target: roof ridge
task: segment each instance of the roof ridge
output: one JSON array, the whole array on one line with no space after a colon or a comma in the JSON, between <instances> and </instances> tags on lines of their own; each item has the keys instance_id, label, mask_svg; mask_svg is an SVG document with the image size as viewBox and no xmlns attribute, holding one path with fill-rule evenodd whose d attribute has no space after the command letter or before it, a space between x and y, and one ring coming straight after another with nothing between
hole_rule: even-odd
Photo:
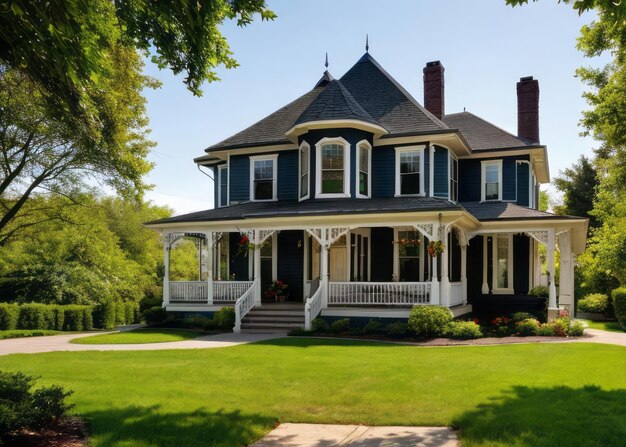
<instances>
[{"instance_id":1,"label":"roof ridge","mask_svg":"<svg viewBox=\"0 0 626 447\"><path fill-rule=\"evenodd\" d=\"M436 125L441 128L447 129L449 126L435 116L423 106L391 75L373 58L369 52L366 52L357 62L357 63L350 68L339 80L343 79L357 64L368 61L372 63L381 73L385 75L388 80L410 101Z\"/></svg>"}]
</instances>

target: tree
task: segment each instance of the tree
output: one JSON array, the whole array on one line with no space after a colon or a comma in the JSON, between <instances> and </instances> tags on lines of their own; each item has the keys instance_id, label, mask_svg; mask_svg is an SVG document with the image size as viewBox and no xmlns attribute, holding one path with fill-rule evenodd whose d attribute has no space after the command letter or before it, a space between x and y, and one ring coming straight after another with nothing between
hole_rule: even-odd
<instances>
[{"instance_id":1,"label":"tree","mask_svg":"<svg viewBox=\"0 0 626 447\"><path fill-rule=\"evenodd\" d=\"M267 8L264 0L199 0L195 1L143 0L77 0L73 1L49 0L45 2L28 0L0 0L0 63L14 69L19 69L46 92L47 102L54 114L80 127L91 128L94 122L106 118L107 110L98 109L95 93L107 87L107 80L115 70L111 65L109 56L120 44L148 56L161 68L168 67L176 74L185 73L185 83L194 94L200 94L202 82L218 80L215 70L220 65L230 69L237 66L227 42L219 29L226 20L234 20L240 27L249 24L257 13L264 20L275 19L275 14Z\"/></svg>"},{"instance_id":2,"label":"tree","mask_svg":"<svg viewBox=\"0 0 626 447\"><path fill-rule=\"evenodd\" d=\"M596 170L591 161L582 154L577 163L561 172L561 175L554 180L555 187L563 193L563 204L555 207L555 213L562 215L566 215L586 217L590 219L590 227L594 229L598 224L596 217L589 214L593 209L597 190L599 183Z\"/></svg>"},{"instance_id":3,"label":"tree","mask_svg":"<svg viewBox=\"0 0 626 447\"><path fill-rule=\"evenodd\" d=\"M22 211L29 198L38 191L62 195L73 201L80 196L86 182L107 185L125 197L140 197L146 187L143 178L153 166L145 159L153 143L147 138L145 100L141 95L142 88L158 86L156 82L141 73L143 64L135 52L121 46L112 52L114 71L104 84L105 88L92 97L98 108L107 110L107 120L97 123L98 135L51 116L45 100L46 91L19 70L0 68L0 210L0 246L21 229L35 225L42 219L62 218L60 208L51 208L46 215L39 210L36 220L33 215Z\"/></svg>"}]
</instances>

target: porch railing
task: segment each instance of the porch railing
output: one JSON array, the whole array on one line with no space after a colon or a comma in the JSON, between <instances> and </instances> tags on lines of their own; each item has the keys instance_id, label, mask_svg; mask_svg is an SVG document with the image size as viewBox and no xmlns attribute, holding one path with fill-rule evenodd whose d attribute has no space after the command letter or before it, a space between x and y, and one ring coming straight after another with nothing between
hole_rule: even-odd
<instances>
[{"instance_id":1,"label":"porch railing","mask_svg":"<svg viewBox=\"0 0 626 447\"><path fill-rule=\"evenodd\" d=\"M450 283L450 306L454 306L463 304L463 290L461 282Z\"/></svg>"},{"instance_id":2,"label":"porch railing","mask_svg":"<svg viewBox=\"0 0 626 447\"><path fill-rule=\"evenodd\" d=\"M430 300L431 282L391 282L385 283L363 282L330 282L328 301L329 305L389 305L408 306L422 304L429 304Z\"/></svg>"},{"instance_id":3,"label":"porch railing","mask_svg":"<svg viewBox=\"0 0 626 447\"><path fill-rule=\"evenodd\" d=\"M213 301L235 302L253 285L253 281L213 281Z\"/></svg>"},{"instance_id":4,"label":"porch railing","mask_svg":"<svg viewBox=\"0 0 626 447\"><path fill-rule=\"evenodd\" d=\"M315 282L317 286L316 290L310 298L308 298L305 304L305 330L311 330L311 324L314 319L320 314L322 307L323 280L322 281L316 280Z\"/></svg>"},{"instance_id":5,"label":"porch railing","mask_svg":"<svg viewBox=\"0 0 626 447\"><path fill-rule=\"evenodd\" d=\"M170 283L170 301L197 302L206 302L208 294L207 283L206 281L174 281Z\"/></svg>"},{"instance_id":6,"label":"porch railing","mask_svg":"<svg viewBox=\"0 0 626 447\"><path fill-rule=\"evenodd\" d=\"M241 324L242 320L249 311L254 307L257 296L260 296L260 278L257 278L251 285L245 293L236 301L235 306L235 311L236 321L233 330L236 334L237 333L241 332Z\"/></svg>"}]
</instances>

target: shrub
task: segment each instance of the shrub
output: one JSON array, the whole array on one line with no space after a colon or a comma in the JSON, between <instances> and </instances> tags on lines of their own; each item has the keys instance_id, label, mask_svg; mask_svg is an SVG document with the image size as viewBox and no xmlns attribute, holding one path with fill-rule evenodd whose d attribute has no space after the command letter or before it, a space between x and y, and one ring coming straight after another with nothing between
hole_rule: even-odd
<instances>
[{"instance_id":1,"label":"shrub","mask_svg":"<svg viewBox=\"0 0 626 447\"><path fill-rule=\"evenodd\" d=\"M576 321L571 324L568 333L569 336L579 337L577 336L582 336L584 332L584 327L583 323L579 321Z\"/></svg>"},{"instance_id":2,"label":"shrub","mask_svg":"<svg viewBox=\"0 0 626 447\"><path fill-rule=\"evenodd\" d=\"M329 331L329 325L327 321L321 318L316 318L311 322L312 330L315 333L325 333Z\"/></svg>"},{"instance_id":3,"label":"shrub","mask_svg":"<svg viewBox=\"0 0 626 447\"><path fill-rule=\"evenodd\" d=\"M542 323L537 330L536 335L541 336L554 336L555 334L555 328L553 324L549 323Z\"/></svg>"},{"instance_id":4,"label":"shrub","mask_svg":"<svg viewBox=\"0 0 626 447\"><path fill-rule=\"evenodd\" d=\"M168 316L166 310L160 306L156 306L146 310L143 313L143 318L145 322L149 325L160 324L166 321Z\"/></svg>"},{"instance_id":5,"label":"shrub","mask_svg":"<svg viewBox=\"0 0 626 447\"><path fill-rule=\"evenodd\" d=\"M27 428L32 429L44 428L56 421L72 407L64 401L72 393L57 386L53 386L41 388L33 392L34 379L19 372L12 373L0 371L0 422L0 439L8 445L14 445L11 441L11 434L18 430Z\"/></svg>"},{"instance_id":6,"label":"shrub","mask_svg":"<svg viewBox=\"0 0 626 447\"><path fill-rule=\"evenodd\" d=\"M446 335L451 338L456 339L475 339L483 337L483 334L480 326L473 321L453 321L449 323L448 329Z\"/></svg>"},{"instance_id":7,"label":"shrub","mask_svg":"<svg viewBox=\"0 0 626 447\"><path fill-rule=\"evenodd\" d=\"M452 320L452 313L448 308L441 306L434 306L426 305L424 306L414 306L411 311L408 322L409 327L416 335L428 338L440 336L444 334L449 324Z\"/></svg>"},{"instance_id":8,"label":"shrub","mask_svg":"<svg viewBox=\"0 0 626 447\"><path fill-rule=\"evenodd\" d=\"M0 303L0 330L13 330L17 328L17 325L19 313L19 309L18 305L14 304L4 303Z\"/></svg>"},{"instance_id":9,"label":"shrub","mask_svg":"<svg viewBox=\"0 0 626 447\"><path fill-rule=\"evenodd\" d=\"M376 320L370 319L368 323L363 327L363 332L366 334L375 334L382 333L383 331L383 326L381 322Z\"/></svg>"},{"instance_id":10,"label":"shrub","mask_svg":"<svg viewBox=\"0 0 626 447\"><path fill-rule=\"evenodd\" d=\"M213 320L207 317L203 316L195 316L186 318L180 322L182 327L189 328L206 328L211 326L215 327Z\"/></svg>"},{"instance_id":11,"label":"shrub","mask_svg":"<svg viewBox=\"0 0 626 447\"><path fill-rule=\"evenodd\" d=\"M410 330L408 324L403 322L395 322L387 325L385 329L387 335L391 337L398 338L404 337L410 334Z\"/></svg>"},{"instance_id":12,"label":"shrub","mask_svg":"<svg viewBox=\"0 0 626 447\"><path fill-rule=\"evenodd\" d=\"M113 299L109 298L97 304L94 309L93 316L95 326L99 328L107 329L111 329L115 327L116 319L116 303Z\"/></svg>"},{"instance_id":13,"label":"shrub","mask_svg":"<svg viewBox=\"0 0 626 447\"><path fill-rule=\"evenodd\" d=\"M553 323L552 324L554 328L555 334L557 336L563 337L567 335L569 330L570 325L570 321L568 317L561 317L556 319L555 319Z\"/></svg>"},{"instance_id":14,"label":"shrub","mask_svg":"<svg viewBox=\"0 0 626 447\"><path fill-rule=\"evenodd\" d=\"M621 287L612 291L611 295L616 318L624 330L626 330L626 287Z\"/></svg>"},{"instance_id":15,"label":"shrub","mask_svg":"<svg viewBox=\"0 0 626 447\"><path fill-rule=\"evenodd\" d=\"M139 303L139 310L141 313L146 310L153 307L158 307L162 306L163 300L163 294L162 287L157 285L149 285L144 291L144 295Z\"/></svg>"},{"instance_id":16,"label":"shrub","mask_svg":"<svg viewBox=\"0 0 626 447\"><path fill-rule=\"evenodd\" d=\"M517 333L521 336L531 336L536 335L540 325L539 321L533 318L529 318L521 321L516 324L516 329Z\"/></svg>"},{"instance_id":17,"label":"shrub","mask_svg":"<svg viewBox=\"0 0 626 447\"><path fill-rule=\"evenodd\" d=\"M53 305L51 310L53 315L53 330L62 331L64 326L65 318L65 306L57 305Z\"/></svg>"},{"instance_id":18,"label":"shrub","mask_svg":"<svg viewBox=\"0 0 626 447\"><path fill-rule=\"evenodd\" d=\"M232 330L235 324L235 311L233 307L223 307L213 314L213 320L217 329L224 330Z\"/></svg>"},{"instance_id":19,"label":"shrub","mask_svg":"<svg viewBox=\"0 0 626 447\"><path fill-rule=\"evenodd\" d=\"M549 288L546 286L537 286L533 288L528 292L529 297L530 296L531 296L543 298L548 298L549 296Z\"/></svg>"},{"instance_id":20,"label":"shrub","mask_svg":"<svg viewBox=\"0 0 626 447\"><path fill-rule=\"evenodd\" d=\"M126 318L125 307L125 303L123 302L116 302L115 305L115 326L123 326L127 324Z\"/></svg>"},{"instance_id":21,"label":"shrub","mask_svg":"<svg viewBox=\"0 0 626 447\"><path fill-rule=\"evenodd\" d=\"M73 305L63 306L64 314L64 321L63 330L70 331L80 331L92 329L93 324L91 318L91 309L89 306ZM87 319L86 315L90 315Z\"/></svg>"},{"instance_id":22,"label":"shrub","mask_svg":"<svg viewBox=\"0 0 626 447\"><path fill-rule=\"evenodd\" d=\"M19 306L19 313L17 325L17 329L54 329L54 315L52 306L35 303L28 304L23 304Z\"/></svg>"},{"instance_id":23,"label":"shrub","mask_svg":"<svg viewBox=\"0 0 626 447\"><path fill-rule=\"evenodd\" d=\"M124 303L124 308L125 324L133 324L137 322L136 313L137 313L136 309L138 309L138 304L134 302L129 301Z\"/></svg>"},{"instance_id":24,"label":"shrub","mask_svg":"<svg viewBox=\"0 0 626 447\"><path fill-rule=\"evenodd\" d=\"M579 300L577 306L577 310L581 312L600 313L606 313L608 309L609 303L609 297L604 294L594 293L596 294L590 294Z\"/></svg>"},{"instance_id":25,"label":"shrub","mask_svg":"<svg viewBox=\"0 0 626 447\"><path fill-rule=\"evenodd\" d=\"M517 312L513 314L512 313L511 319L516 323L529 319L533 319L536 317L532 314L527 312Z\"/></svg>"},{"instance_id":26,"label":"shrub","mask_svg":"<svg viewBox=\"0 0 626 447\"><path fill-rule=\"evenodd\" d=\"M342 333L349 332L351 328L350 324L350 320L346 318L342 319L340 319L335 321L331 323L329 329L331 333L333 333L337 334Z\"/></svg>"}]
</instances>

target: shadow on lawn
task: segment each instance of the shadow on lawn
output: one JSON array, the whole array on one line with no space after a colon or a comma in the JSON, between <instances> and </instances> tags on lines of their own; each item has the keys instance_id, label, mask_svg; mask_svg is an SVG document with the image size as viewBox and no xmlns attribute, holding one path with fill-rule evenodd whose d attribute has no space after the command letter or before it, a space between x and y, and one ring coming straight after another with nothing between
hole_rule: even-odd
<instances>
[{"instance_id":1,"label":"shadow on lawn","mask_svg":"<svg viewBox=\"0 0 626 447\"><path fill-rule=\"evenodd\" d=\"M146 445L157 447L198 447L217 446L222 447L243 446L252 442L277 425L276 418L258 415L245 415L237 411L226 412L226 411L211 412L199 409L195 411L175 413L161 413L158 406L150 407L135 407L105 410L81 414L90 424L90 437L96 441L96 445L104 447Z\"/></svg>"},{"instance_id":2,"label":"shadow on lawn","mask_svg":"<svg viewBox=\"0 0 626 447\"><path fill-rule=\"evenodd\" d=\"M517 386L490 402L479 406L476 410L467 412L454 419L454 427L461 430L461 439L473 446L490 445L515 446L519 447L576 446L600 447L623 446L626 439L626 390L621 389L608 391L595 386L587 386L577 389L568 387L536 388Z\"/></svg>"}]
</instances>

